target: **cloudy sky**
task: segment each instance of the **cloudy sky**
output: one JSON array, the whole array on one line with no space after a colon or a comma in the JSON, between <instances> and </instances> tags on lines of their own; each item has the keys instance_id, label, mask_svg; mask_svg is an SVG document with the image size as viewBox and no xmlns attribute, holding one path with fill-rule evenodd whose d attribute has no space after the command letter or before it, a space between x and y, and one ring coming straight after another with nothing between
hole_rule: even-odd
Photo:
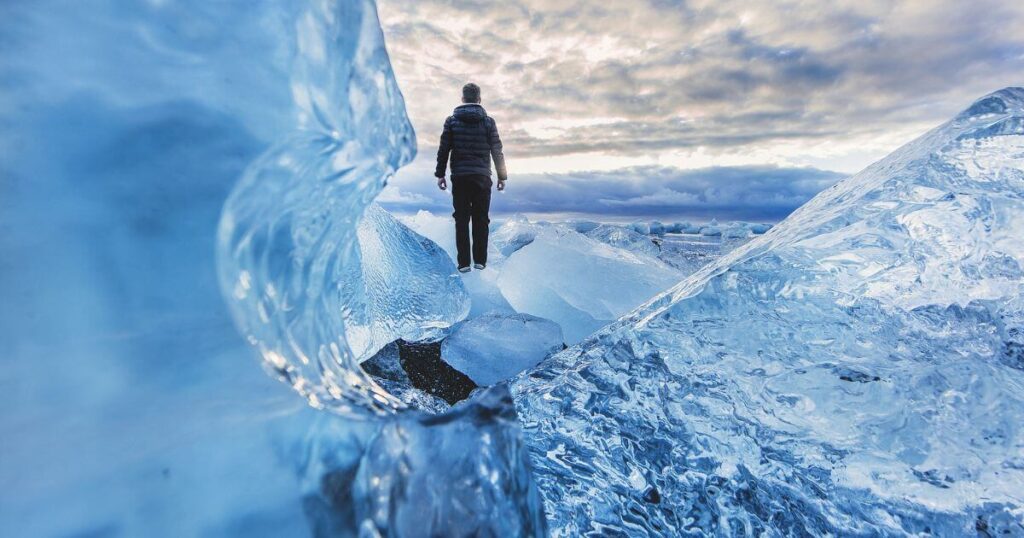
<instances>
[{"instance_id":1,"label":"cloudy sky","mask_svg":"<svg viewBox=\"0 0 1024 538\"><path fill-rule=\"evenodd\" d=\"M858 170L953 115L987 92L1024 82L1024 3L1016 0L851 1L609 0L586 2L538 0L379 0L379 9L392 62L418 137L419 157L396 176L381 198L394 211L450 211L450 195L438 191L431 176L441 124L459 102L461 85L472 80L483 87L483 105L496 120L504 142L510 177L508 193L493 198L492 211L597 215L608 219L650 217L779 219L826 186Z\"/></svg>"}]
</instances>

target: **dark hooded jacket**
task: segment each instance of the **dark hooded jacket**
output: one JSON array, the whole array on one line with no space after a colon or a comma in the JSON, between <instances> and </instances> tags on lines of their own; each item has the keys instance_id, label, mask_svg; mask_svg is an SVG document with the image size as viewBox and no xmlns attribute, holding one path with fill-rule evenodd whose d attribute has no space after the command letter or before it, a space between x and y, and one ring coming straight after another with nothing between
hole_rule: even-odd
<instances>
[{"instance_id":1,"label":"dark hooded jacket","mask_svg":"<svg viewBox=\"0 0 1024 538\"><path fill-rule=\"evenodd\" d=\"M507 176L501 142L494 119L488 116L481 104L462 104L454 110L453 115L446 119L440 141L440 145L437 156L436 177L443 177L450 159L451 177L471 175L491 176L491 159L493 159L499 180L506 180Z\"/></svg>"}]
</instances>

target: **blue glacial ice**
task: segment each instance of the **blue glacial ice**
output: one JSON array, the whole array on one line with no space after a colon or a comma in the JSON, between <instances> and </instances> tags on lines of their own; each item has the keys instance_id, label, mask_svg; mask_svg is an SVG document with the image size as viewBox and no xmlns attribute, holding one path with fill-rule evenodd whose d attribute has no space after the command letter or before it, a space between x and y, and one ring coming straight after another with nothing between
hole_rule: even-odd
<instances>
[{"instance_id":1,"label":"blue glacial ice","mask_svg":"<svg viewBox=\"0 0 1024 538\"><path fill-rule=\"evenodd\" d=\"M653 242L649 236L637 232L630 227L620 226L609 224L602 224L584 233L587 237L617 247L654 257L659 256L660 248Z\"/></svg>"},{"instance_id":2,"label":"blue glacial ice","mask_svg":"<svg viewBox=\"0 0 1024 538\"><path fill-rule=\"evenodd\" d=\"M376 329L400 335L432 333L466 315L466 304L434 246L368 205L391 173L414 154L415 142L385 51L374 4L369 1L166 2L136 3L105 1L77 4L44 1L3 4L0 25L6 52L0 58L1 230L0 292L15 308L0 309L1 356L0 536L304 536L330 529L344 535L385 525L367 513L358 525L348 515L357 501L372 507L377 465L406 451L431 452L414 440L444 438L450 447L471 447L483 462L450 458L444 471L453 487L478 479L482 503L506 495L476 530L502 536L508 528L543 533L543 513L531 497L531 481L508 397L484 398L442 421L416 412L394 413L407 405L373 383L356 363L381 341ZM405 285L434 285L444 298L397 294L382 302L377 292L385 278L417 277ZM254 366L248 342L272 371L330 413L319 412ZM403 238L398 251L373 247L379 234ZM445 508L448 520L474 521L461 505ZM406 429L423 433L411 441L377 434ZM491 452L479 450L480 436L501 440ZM372 439L380 451L372 462L363 454ZM366 479L353 500L355 476Z\"/></svg>"},{"instance_id":3,"label":"blue glacial ice","mask_svg":"<svg viewBox=\"0 0 1024 538\"><path fill-rule=\"evenodd\" d=\"M533 367L550 354L563 348L564 342L561 327L555 322L527 314L489 313L456 325L442 344L441 357L445 362L469 377L479 386L488 386L509 379L521 372Z\"/></svg>"},{"instance_id":4,"label":"blue glacial ice","mask_svg":"<svg viewBox=\"0 0 1024 538\"><path fill-rule=\"evenodd\" d=\"M958 116L814 198L779 225L701 269L655 299L576 346L553 356L511 386L554 535L886 535L1020 535L1024 530L1024 298L1024 89L1010 88L989 95Z\"/></svg>"},{"instance_id":5,"label":"blue glacial ice","mask_svg":"<svg viewBox=\"0 0 1024 538\"><path fill-rule=\"evenodd\" d=\"M555 321L561 326L567 343L576 343L597 329L623 315L649 298L679 281L683 274L655 257L615 247L580 234L566 227L540 223L517 225L533 233L532 240L512 253L502 264L497 282L502 295L515 310Z\"/></svg>"},{"instance_id":6,"label":"blue glacial ice","mask_svg":"<svg viewBox=\"0 0 1024 538\"><path fill-rule=\"evenodd\" d=\"M394 340L421 341L440 338L448 327L467 316L470 308L470 297L452 259L440 246L410 229L376 204L371 204L358 224L359 264L351 276L342 272L341 280L347 286L362 285L344 300L347 308L362 304L363 311L345 318L345 335L357 361L365 360Z\"/></svg>"}]
</instances>

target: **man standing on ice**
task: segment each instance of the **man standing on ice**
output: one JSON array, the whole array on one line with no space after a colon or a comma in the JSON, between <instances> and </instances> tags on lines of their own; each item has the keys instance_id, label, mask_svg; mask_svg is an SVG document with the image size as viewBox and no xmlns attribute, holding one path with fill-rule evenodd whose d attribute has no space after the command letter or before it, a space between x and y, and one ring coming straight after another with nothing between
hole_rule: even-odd
<instances>
[{"instance_id":1,"label":"man standing on ice","mask_svg":"<svg viewBox=\"0 0 1024 538\"><path fill-rule=\"evenodd\" d=\"M497 189L503 192L507 176L501 142L495 123L480 104L481 94L479 86L469 82L462 88L462 102L445 121L438 151L435 174L438 186L442 191L447 188L445 177L446 169L450 160L458 265L459 271L464 273L470 271L471 256L476 269L481 270L486 267L490 200L491 192L491 159L493 159L498 178ZM470 249L470 222L472 222L472 253Z\"/></svg>"}]
</instances>

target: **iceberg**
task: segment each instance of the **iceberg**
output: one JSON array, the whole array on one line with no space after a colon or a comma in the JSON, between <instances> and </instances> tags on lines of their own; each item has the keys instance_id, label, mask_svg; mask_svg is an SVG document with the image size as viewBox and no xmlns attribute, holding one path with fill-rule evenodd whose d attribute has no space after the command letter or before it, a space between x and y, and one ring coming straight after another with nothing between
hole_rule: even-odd
<instances>
[{"instance_id":1,"label":"iceberg","mask_svg":"<svg viewBox=\"0 0 1024 538\"><path fill-rule=\"evenodd\" d=\"M441 346L441 356L444 361L457 370L465 374L479 386L489 386L511 378L523 371L533 367L550 354L564 347L561 328L555 322L526 314L506 314L490 313L456 325Z\"/></svg>"},{"instance_id":2,"label":"iceberg","mask_svg":"<svg viewBox=\"0 0 1024 538\"><path fill-rule=\"evenodd\" d=\"M553 534L672 535L969 535L983 530L991 535L1020 533L1024 519L1024 376L1020 353L1024 318L1024 196L1024 88L1009 88L987 96L960 115L815 197L777 226L708 265L622 319L515 380L511 385Z\"/></svg>"}]
</instances>

